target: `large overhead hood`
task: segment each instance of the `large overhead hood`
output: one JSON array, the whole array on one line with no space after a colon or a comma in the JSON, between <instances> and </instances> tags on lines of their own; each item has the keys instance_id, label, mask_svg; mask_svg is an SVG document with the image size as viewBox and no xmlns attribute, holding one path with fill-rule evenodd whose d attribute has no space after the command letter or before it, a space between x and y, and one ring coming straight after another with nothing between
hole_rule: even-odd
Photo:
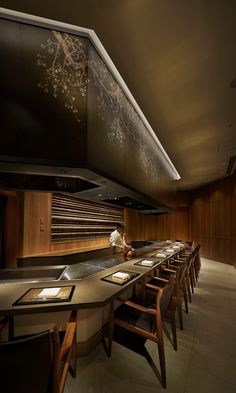
<instances>
[{"instance_id":1,"label":"large overhead hood","mask_svg":"<svg viewBox=\"0 0 236 393\"><path fill-rule=\"evenodd\" d=\"M0 172L0 187L28 190L37 190L69 192L84 198L103 200L147 212L157 212L168 211L175 208L175 180L180 177L102 45L93 31L0 8L0 51L1 59L0 68L1 90L0 97L1 113Z\"/></svg>"}]
</instances>

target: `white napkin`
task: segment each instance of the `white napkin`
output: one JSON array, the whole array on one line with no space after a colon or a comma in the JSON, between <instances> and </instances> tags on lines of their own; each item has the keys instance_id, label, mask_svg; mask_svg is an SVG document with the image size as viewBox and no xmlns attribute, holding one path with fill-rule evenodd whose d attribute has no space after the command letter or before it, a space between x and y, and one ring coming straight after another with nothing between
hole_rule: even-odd
<instances>
[{"instance_id":1,"label":"white napkin","mask_svg":"<svg viewBox=\"0 0 236 393\"><path fill-rule=\"evenodd\" d=\"M166 256L166 254L162 253L158 253L157 252L156 257L161 257L165 258Z\"/></svg>"},{"instance_id":2,"label":"white napkin","mask_svg":"<svg viewBox=\"0 0 236 393\"><path fill-rule=\"evenodd\" d=\"M172 252L171 253L175 251L172 249L167 249L164 251L168 252Z\"/></svg>"},{"instance_id":3,"label":"white napkin","mask_svg":"<svg viewBox=\"0 0 236 393\"><path fill-rule=\"evenodd\" d=\"M60 290L60 288L46 288L42 290L38 295L38 297L56 297Z\"/></svg>"},{"instance_id":4,"label":"white napkin","mask_svg":"<svg viewBox=\"0 0 236 393\"><path fill-rule=\"evenodd\" d=\"M178 250L180 249L180 246L173 246L173 249Z\"/></svg>"},{"instance_id":5,"label":"white napkin","mask_svg":"<svg viewBox=\"0 0 236 393\"><path fill-rule=\"evenodd\" d=\"M129 278L130 277L128 273L121 272L117 272L113 274L112 273L112 277L122 279L124 280Z\"/></svg>"},{"instance_id":6,"label":"white napkin","mask_svg":"<svg viewBox=\"0 0 236 393\"><path fill-rule=\"evenodd\" d=\"M147 266L153 266L154 262L149 260L143 260L141 263L142 265Z\"/></svg>"}]
</instances>

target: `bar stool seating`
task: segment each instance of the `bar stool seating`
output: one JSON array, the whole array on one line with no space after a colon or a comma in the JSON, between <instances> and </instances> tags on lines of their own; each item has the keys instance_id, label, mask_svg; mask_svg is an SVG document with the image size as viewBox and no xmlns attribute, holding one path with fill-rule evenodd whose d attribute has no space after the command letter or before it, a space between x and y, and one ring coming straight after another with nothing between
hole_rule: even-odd
<instances>
[{"instance_id":1,"label":"bar stool seating","mask_svg":"<svg viewBox=\"0 0 236 393\"><path fill-rule=\"evenodd\" d=\"M40 333L18 338L5 342L0 342L0 361L1 379L0 384L4 393L63 393L64 387L69 369L73 376L76 377L76 337L77 311L73 310L71 314L63 340L61 345L57 328L50 331L45 331ZM6 328L8 322L8 318L4 318L0 324L0 329Z\"/></svg>"}]
</instances>

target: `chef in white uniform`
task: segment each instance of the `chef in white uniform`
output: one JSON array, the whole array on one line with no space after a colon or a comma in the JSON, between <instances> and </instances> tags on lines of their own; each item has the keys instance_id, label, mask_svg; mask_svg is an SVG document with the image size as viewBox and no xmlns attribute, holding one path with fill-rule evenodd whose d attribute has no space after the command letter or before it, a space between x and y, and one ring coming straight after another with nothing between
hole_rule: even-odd
<instances>
[{"instance_id":1,"label":"chef in white uniform","mask_svg":"<svg viewBox=\"0 0 236 393\"><path fill-rule=\"evenodd\" d=\"M125 239L124 230L125 224L121 223L118 223L115 230L110 234L110 236L109 243L112 248L113 246L113 254L120 253L127 249L131 249L131 246L127 245Z\"/></svg>"}]
</instances>

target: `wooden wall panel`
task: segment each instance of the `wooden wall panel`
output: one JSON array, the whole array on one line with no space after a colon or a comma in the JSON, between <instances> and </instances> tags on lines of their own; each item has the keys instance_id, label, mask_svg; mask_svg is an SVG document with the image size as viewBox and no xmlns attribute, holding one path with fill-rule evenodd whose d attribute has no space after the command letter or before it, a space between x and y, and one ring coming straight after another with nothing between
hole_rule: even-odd
<instances>
[{"instance_id":1,"label":"wooden wall panel","mask_svg":"<svg viewBox=\"0 0 236 393\"><path fill-rule=\"evenodd\" d=\"M146 215L142 214L130 209L125 209L125 220L127 224L127 240L163 240L170 239L174 240L176 239L189 240L189 225L188 208L180 208L178 212L174 213L158 215Z\"/></svg>"},{"instance_id":2,"label":"wooden wall panel","mask_svg":"<svg viewBox=\"0 0 236 393\"><path fill-rule=\"evenodd\" d=\"M131 209L125 209L124 220L127 225L126 231L128 240L138 240L181 239L185 240L190 239L201 244L201 255L228 263L236 263L236 174L230 177L201 188L191 193L190 198L184 192L179 199L179 208L176 213L157 215L143 215ZM50 244L50 224L51 220L50 201L50 193L35 193L21 193L19 214L18 249L18 256L22 256L43 254L74 250L81 250L108 246L108 237L61 244ZM10 226L17 227L17 222L15 226L13 220Z\"/></svg>"},{"instance_id":3,"label":"wooden wall panel","mask_svg":"<svg viewBox=\"0 0 236 393\"><path fill-rule=\"evenodd\" d=\"M213 223L214 233L214 237L228 239L231 237L231 201L230 199L226 199L224 200L218 201L213 203L212 206Z\"/></svg>"},{"instance_id":4,"label":"wooden wall panel","mask_svg":"<svg viewBox=\"0 0 236 393\"><path fill-rule=\"evenodd\" d=\"M21 216L22 237L21 241L22 241L19 257L27 256L37 254L41 254L49 252L50 248L50 235L51 213L51 194L46 192L22 192L21 209L23 213Z\"/></svg>"},{"instance_id":5,"label":"wooden wall panel","mask_svg":"<svg viewBox=\"0 0 236 393\"><path fill-rule=\"evenodd\" d=\"M183 208L179 208L178 212L176 213L175 214L175 237L176 239L187 240L189 239L189 213L188 209Z\"/></svg>"},{"instance_id":6,"label":"wooden wall panel","mask_svg":"<svg viewBox=\"0 0 236 393\"><path fill-rule=\"evenodd\" d=\"M236 198L235 175L234 175L218 181L204 187L198 189L191 193L191 206L190 210L191 230L191 236L194 241L201 243L201 254L205 257L229 263L234 263L235 259L235 255L234 240L236 231L235 218L236 220L235 214Z\"/></svg>"},{"instance_id":7,"label":"wooden wall panel","mask_svg":"<svg viewBox=\"0 0 236 393\"><path fill-rule=\"evenodd\" d=\"M64 252L89 250L99 248L109 247L109 235L99 238L93 238L60 243L56 244L52 244L51 239L51 193L43 192L21 192L19 195L19 209L20 213L19 218L19 244L17 256L22 257L41 255L50 255Z\"/></svg>"},{"instance_id":8,"label":"wooden wall panel","mask_svg":"<svg viewBox=\"0 0 236 393\"><path fill-rule=\"evenodd\" d=\"M118 223L124 221L124 209L120 207L105 203L86 200L68 195L52 193L51 216L52 217L51 224L51 243L65 243L79 241L89 239L93 240L108 237Z\"/></svg>"},{"instance_id":9,"label":"wooden wall panel","mask_svg":"<svg viewBox=\"0 0 236 393\"><path fill-rule=\"evenodd\" d=\"M65 251L66 253L72 251L72 252L77 251L86 251L94 249L97 249L110 246L109 245L109 237L103 237L105 238L94 239L90 239L72 242L65 243L51 244L49 253L52 254L60 253Z\"/></svg>"},{"instance_id":10,"label":"wooden wall panel","mask_svg":"<svg viewBox=\"0 0 236 393\"><path fill-rule=\"evenodd\" d=\"M193 200L191 206L191 237L193 238L197 238L201 237L201 225L202 205L202 201L200 197L198 196L194 199Z\"/></svg>"},{"instance_id":11,"label":"wooden wall panel","mask_svg":"<svg viewBox=\"0 0 236 393\"><path fill-rule=\"evenodd\" d=\"M18 250L18 196L16 192L7 191L3 190L0 190L0 194L6 198L5 220L4 247L4 261L5 267L16 267L16 262Z\"/></svg>"},{"instance_id":12,"label":"wooden wall panel","mask_svg":"<svg viewBox=\"0 0 236 393\"><path fill-rule=\"evenodd\" d=\"M178 191L177 196L178 204L178 208L185 207L189 207L190 205L190 197L189 192L185 191Z\"/></svg>"},{"instance_id":13,"label":"wooden wall panel","mask_svg":"<svg viewBox=\"0 0 236 393\"><path fill-rule=\"evenodd\" d=\"M232 258L232 262L236 267L236 170L235 173L232 177L232 209L231 214L232 220L232 224L231 228L232 232L231 247Z\"/></svg>"},{"instance_id":14,"label":"wooden wall panel","mask_svg":"<svg viewBox=\"0 0 236 393\"><path fill-rule=\"evenodd\" d=\"M134 210L130 209L124 209L124 220L126 224L127 225L125 229L126 235L127 240L144 240L145 238L144 228L143 221L143 215L139 214Z\"/></svg>"}]
</instances>

